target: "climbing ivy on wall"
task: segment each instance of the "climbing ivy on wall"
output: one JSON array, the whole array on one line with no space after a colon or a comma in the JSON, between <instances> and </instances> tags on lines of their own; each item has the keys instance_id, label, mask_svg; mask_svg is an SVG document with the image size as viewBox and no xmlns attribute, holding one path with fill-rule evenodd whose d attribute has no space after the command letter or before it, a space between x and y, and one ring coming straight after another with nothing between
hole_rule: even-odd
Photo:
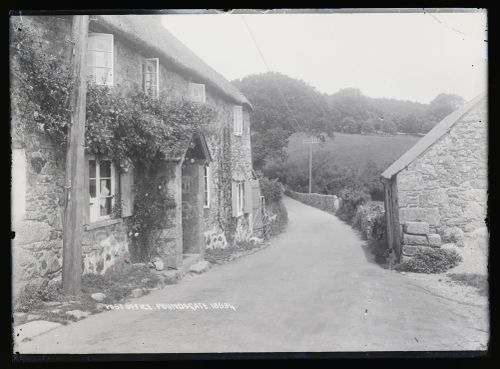
<instances>
[{"instance_id":1,"label":"climbing ivy on wall","mask_svg":"<svg viewBox=\"0 0 500 369\"><path fill-rule=\"evenodd\" d=\"M139 247L146 247L147 236L143 234L167 222L167 209L174 204L165 192L164 182L154 178L155 168L160 163L162 158L176 158L180 156L188 140L197 131L208 132L209 123L216 117L215 111L207 105L184 100L168 100L165 96L160 99L151 98L140 91L130 91L126 93L117 89L87 83L86 120L85 146L88 152L99 157L106 157L114 161L120 170L126 170L131 163L140 170L140 181L136 181L134 190L136 199L134 213L130 223L130 236ZM60 55L54 55L47 40L42 39L37 31L24 24L13 22L11 36L11 54L13 62L11 68L13 82L12 95L14 110L17 116L14 134L24 137L28 133L42 133L48 135L61 153L65 152L68 128L70 120L69 98L71 90L70 62ZM115 214L120 214L120 209L114 209Z\"/></svg>"}]
</instances>

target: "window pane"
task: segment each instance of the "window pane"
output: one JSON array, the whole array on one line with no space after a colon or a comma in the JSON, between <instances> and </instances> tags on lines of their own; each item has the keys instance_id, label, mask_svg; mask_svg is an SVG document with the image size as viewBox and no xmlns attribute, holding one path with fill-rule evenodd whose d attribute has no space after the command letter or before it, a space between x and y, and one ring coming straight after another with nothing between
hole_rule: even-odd
<instances>
[{"instance_id":1,"label":"window pane","mask_svg":"<svg viewBox=\"0 0 500 369\"><path fill-rule=\"evenodd\" d=\"M104 52L94 51L94 65L97 66L107 66L106 63L106 57L107 53Z\"/></svg>"},{"instance_id":2,"label":"window pane","mask_svg":"<svg viewBox=\"0 0 500 369\"><path fill-rule=\"evenodd\" d=\"M89 160L89 178L96 178L96 161L94 160Z\"/></svg>"},{"instance_id":3,"label":"window pane","mask_svg":"<svg viewBox=\"0 0 500 369\"><path fill-rule=\"evenodd\" d=\"M104 161L100 161L100 177L103 178L110 178L111 176L111 161L107 160L102 160Z\"/></svg>"},{"instance_id":4,"label":"window pane","mask_svg":"<svg viewBox=\"0 0 500 369\"><path fill-rule=\"evenodd\" d=\"M101 199L103 197L110 196L111 194L111 179L101 179L100 182L100 195Z\"/></svg>"},{"instance_id":5,"label":"window pane","mask_svg":"<svg viewBox=\"0 0 500 369\"><path fill-rule=\"evenodd\" d=\"M112 51L112 37L109 35L97 35L92 37L95 41L92 44L90 48L92 49L104 51L108 51L108 52Z\"/></svg>"},{"instance_id":6,"label":"window pane","mask_svg":"<svg viewBox=\"0 0 500 369\"><path fill-rule=\"evenodd\" d=\"M111 213L111 204L112 198L110 197L106 197L108 198L101 198L100 201L100 216L104 216L112 214Z\"/></svg>"},{"instance_id":7,"label":"window pane","mask_svg":"<svg viewBox=\"0 0 500 369\"><path fill-rule=\"evenodd\" d=\"M102 68L92 68L92 73L91 73L94 77L95 82L100 85L104 85L107 84L108 76L108 72L106 69Z\"/></svg>"},{"instance_id":8,"label":"window pane","mask_svg":"<svg viewBox=\"0 0 500 369\"><path fill-rule=\"evenodd\" d=\"M89 194L91 198L95 198L96 196L96 180L94 179L90 179L89 184Z\"/></svg>"},{"instance_id":9,"label":"window pane","mask_svg":"<svg viewBox=\"0 0 500 369\"><path fill-rule=\"evenodd\" d=\"M94 51L88 51L86 55L86 65L91 66L97 65L96 64L96 56Z\"/></svg>"}]
</instances>

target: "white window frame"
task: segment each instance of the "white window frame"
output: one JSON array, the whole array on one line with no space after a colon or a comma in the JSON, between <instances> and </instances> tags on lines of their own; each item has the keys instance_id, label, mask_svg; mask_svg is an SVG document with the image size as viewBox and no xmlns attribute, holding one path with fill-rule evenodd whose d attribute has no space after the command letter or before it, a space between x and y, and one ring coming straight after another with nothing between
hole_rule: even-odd
<instances>
[{"instance_id":1,"label":"white window frame","mask_svg":"<svg viewBox=\"0 0 500 369\"><path fill-rule=\"evenodd\" d=\"M241 105L234 105L233 110L233 131L234 135L238 136L242 136L243 132L243 110Z\"/></svg>"},{"instance_id":2,"label":"white window frame","mask_svg":"<svg viewBox=\"0 0 500 369\"><path fill-rule=\"evenodd\" d=\"M204 197L205 195L204 204L204 208L209 208L211 204L211 190L210 186L211 182L211 169L210 167L207 163L204 167Z\"/></svg>"},{"instance_id":3,"label":"white window frame","mask_svg":"<svg viewBox=\"0 0 500 369\"><path fill-rule=\"evenodd\" d=\"M115 200L116 176L116 171L114 163L109 159L105 158L97 159L94 155L89 155L87 159L88 162L94 160L96 164L96 170L95 177L90 177L90 163L88 163L89 166L89 174L88 181L86 185L89 192L89 202L88 206L90 207L89 211L89 222L92 223L97 222L103 220L110 219L112 214L112 210L115 204ZM101 197L100 182L101 179L100 174L100 161L110 161L110 171L111 171L109 179L110 179L110 193L107 197L111 197L111 209L110 214L106 215L100 215L100 201ZM92 198L90 195L90 181L95 179L96 185L96 197Z\"/></svg>"},{"instance_id":4,"label":"white window frame","mask_svg":"<svg viewBox=\"0 0 500 369\"><path fill-rule=\"evenodd\" d=\"M114 35L106 33L99 33L91 32L89 34L89 38L93 36L105 36L110 38L111 42L111 51L87 49L87 53L94 52L105 52L110 54L111 62L111 66L109 67L97 65L87 65L87 75L93 75L94 77L93 82L97 85L101 85L110 87L114 86ZM97 77L91 72L98 68L105 69L109 69L111 73L110 79L107 83L103 83L99 81L97 81Z\"/></svg>"},{"instance_id":5,"label":"white window frame","mask_svg":"<svg viewBox=\"0 0 500 369\"><path fill-rule=\"evenodd\" d=\"M146 58L145 60L146 64L149 62L155 62L156 72L152 73L150 73L145 70L143 71L144 85L143 87L144 89L145 94L149 96L148 89L146 89L146 74L151 74L156 75L156 83L151 86L156 87L155 90L156 95L155 96L153 95L154 98L158 99L160 90L159 89L160 80L159 76L160 72L159 63L159 58Z\"/></svg>"},{"instance_id":6,"label":"white window frame","mask_svg":"<svg viewBox=\"0 0 500 369\"><path fill-rule=\"evenodd\" d=\"M192 83L191 81L189 84L189 93L191 100L197 102L202 103L206 103L206 89L204 84Z\"/></svg>"},{"instance_id":7,"label":"white window frame","mask_svg":"<svg viewBox=\"0 0 500 369\"><path fill-rule=\"evenodd\" d=\"M236 183L237 191L236 195L237 201L236 200L237 207L236 212L237 216L240 216L244 214L244 208L245 190L245 186L243 181L237 181Z\"/></svg>"}]
</instances>

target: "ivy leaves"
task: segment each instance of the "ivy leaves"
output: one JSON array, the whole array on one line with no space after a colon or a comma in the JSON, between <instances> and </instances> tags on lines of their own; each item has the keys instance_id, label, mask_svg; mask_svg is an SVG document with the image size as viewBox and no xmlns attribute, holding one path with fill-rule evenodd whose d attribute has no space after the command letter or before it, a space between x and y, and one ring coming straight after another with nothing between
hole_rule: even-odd
<instances>
[{"instance_id":1,"label":"ivy leaves","mask_svg":"<svg viewBox=\"0 0 500 369\"><path fill-rule=\"evenodd\" d=\"M118 164L121 171L132 162L137 169L136 174L134 213L129 222L133 241L143 249L147 250L149 236L154 229L164 227L168 221L169 210L174 204L172 199L166 192L166 180L155 178L163 159L176 159L182 155L195 132L199 131L208 132L207 126L217 117L215 111L209 106L185 100L170 100L165 96L157 100L139 91L131 91L123 92L118 89L87 83L85 146L88 152L102 157L106 157ZM14 108L20 119L14 119L18 132L36 132L48 134L63 152L67 141L67 130L71 117L69 106L69 98L72 86L71 81L70 62L62 57L53 56L47 51L50 46L41 42L36 31L24 26L13 27L12 47L14 83L13 94ZM120 214L119 198L117 197L113 213Z\"/></svg>"},{"instance_id":2,"label":"ivy leaves","mask_svg":"<svg viewBox=\"0 0 500 369\"><path fill-rule=\"evenodd\" d=\"M148 96L141 91L134 91L123 93L117 88L112 88L87 83L86 122L85 147L94 155L110 157L114 162L131 161L140 161L147 165L152 163L159 153L167 159L181 154L186 138L190 138L195 131L202 129L215 118L215 111L206 105L184 100L171 101L164 97L158 100ZM48 134L59 147L64 148L67 140L67 128L70 121L69 98L71 91L71 77L69 61L60 56L55 56L49 52L50 44L44 43L34 30L23 24L13 27L12 52L15 60L13 69L16 79L16 86L12 90L16 93L15 100L21 120L21 130L31 132L36 131Z\"/></svg>"}]
</instances>

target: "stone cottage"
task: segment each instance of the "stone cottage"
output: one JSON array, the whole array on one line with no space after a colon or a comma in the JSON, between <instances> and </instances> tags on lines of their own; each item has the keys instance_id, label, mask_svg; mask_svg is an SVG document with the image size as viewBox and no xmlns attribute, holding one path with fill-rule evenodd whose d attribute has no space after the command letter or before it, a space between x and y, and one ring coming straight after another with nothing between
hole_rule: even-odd
<instances>
[{"instance_id":1,"label":"stone cottage","mask_svg":"<svg viewBox=\"0 0 500 369\"><path fill-rule=\"evenodd\" d=\"M169 226L161 230L154 254L162 259L167 267L179 268L203 258L206 247L224 247L228 244L247 239L252 236L253 213L259 213L259 191L252 169L250 137L250 115L253 107L237 89L205 63L164 28L159 15L95 15L90 17L87 56L87 74L97 83L122 91L141 89L147 94L175 99L189 99L210 105L217 113L211 137L205 137L201 134L186 138L183 151L166 158L160 174L165 177L169 192L175 201L175 208L169 216ZM64 160L56 154L54 143L42 134L31 134L20 137L12 129L12 220L15 237L12 244L14 290L33 278L59 278L62 264L62 204L64 179ZM117 171L118 163L86 154L86 171L82 174L87 182L86 199L88 205L82 243L84 273L103 273L112 266L129 258L130 233L127 227L127 220L134 212L133 186L134 182L134 167L126 172ZM70 64L71 50L71 16L24 16L12 18L12 24L36 28L45 48ZM123 205L121 217L114 216L112 210L118 194ZM16 104L12 101L11 128L16 126ZM16 89L16 79L12 78L12 89Z\"/></svg>"},{"instance_id":2,"label":"stone cottage","mask_svg":"<svg viewBox=\"0 0 500 369\"><path fill-rule=\"evenodd\" d=\"M452 247L462 254L464 261L471 271L484 273L487 263L488 241L488 232L485 222L487 214L487 192L488 186L487 163L487 97L484 93L464 105L441 121L409 150L383 172L381 177L385 190L385 208L387 228L387 240L393 263L413 256L423 248L434 247Z\"/></svg>"}]
</instances>

